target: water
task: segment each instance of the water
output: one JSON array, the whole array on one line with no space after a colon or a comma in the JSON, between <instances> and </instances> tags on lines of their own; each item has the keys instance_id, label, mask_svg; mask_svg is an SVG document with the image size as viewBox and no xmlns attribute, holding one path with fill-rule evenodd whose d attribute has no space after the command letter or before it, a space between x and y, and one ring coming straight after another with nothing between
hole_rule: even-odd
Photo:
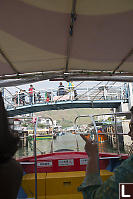
<instances>
[{"instance_id":1,"label":"water","mask_svg":"<svg viewBox=\"0 0 133 199\"><path fill-rule=\"evenodd\" d=\"M37 140L36 145L37 151L36 149L37 154L39 154L50 153L51 149L51 145L54 151L62 149L69 149L75 151L77 151L77 148L79 148L79 151L84 151L84 147L85 143L83 139L79 136L81 135L75 135L70 133L66 133L66 134L61 136L57 136L56 139L52 140L53 139ZM16 154L16 158L26 157L28 156L32 156L34 154L33 147L33 141L31 141L31 144L28 144L28 149L27 147L21 148L19 148ZM102 152L117 152L106 142L99 144L99 151Z\"/></svg>"}]
</instances>

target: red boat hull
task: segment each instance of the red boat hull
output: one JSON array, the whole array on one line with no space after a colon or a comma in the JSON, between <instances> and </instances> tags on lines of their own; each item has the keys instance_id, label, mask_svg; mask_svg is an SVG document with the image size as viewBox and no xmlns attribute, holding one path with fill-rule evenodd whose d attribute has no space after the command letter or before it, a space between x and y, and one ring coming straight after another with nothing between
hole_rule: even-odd
<instances>
[{"instance_id":1,"label":"red boat hull","mask_svg":"<svg viewBox=\"0 0 133 199\"><path fill-rule=\"evenodd\" d=\"M57 152L59 153L55 153L40 155L37 156L37 172L39 173L43 173L62 172L81 171L85 171L88 158L87 154L84 152ZM111 153L101 153L99 154L100 164L100 169L107 169L111 171L123 161L123 160L128 158L128 156L124 154L119 155ZM25 172L28 173L34 173L35 171L34 161L34 157L29 157L20 159L19 160L23 166Z\"/></svg>"}]
</instances>

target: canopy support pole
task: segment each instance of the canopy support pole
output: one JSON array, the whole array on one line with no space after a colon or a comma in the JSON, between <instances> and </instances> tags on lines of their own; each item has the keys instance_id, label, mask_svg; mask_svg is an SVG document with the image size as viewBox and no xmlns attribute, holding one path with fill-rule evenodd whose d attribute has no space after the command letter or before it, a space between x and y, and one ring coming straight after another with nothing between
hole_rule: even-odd
<instances>
[{"instance_id":1,"label":"canopy support pole","mask_svg":"<svg viewBox=\"0 0 133 199\"><path fill-rule=\"evenodd\" d=\"M69 32L67 44L67 51L66 66L65 73L69 72L68 71L69 59L70 57L71 43L73 33L74 23L76 20L76 4L77 0L73 0L72 10L71 15L71 20L70 18L71 22L70 20Z\"/></svg>"},{"instance_id":2,"label":"canopy support pole","mask_svg":"<svg viewBox=\"0 0 133 199\"><path fill-rule=\"evenodd\" d=\"M1 48L0 49L0 53L3 57L13 70L15 73L19 73L18 72L15 68L12 63L9 59Z\"/></svg>"},{"instance_id":3,"label":"canopy support pole","mask_svg":"<svg viewBox=\"0 0 133 199\"><path fill-rule=\"evenodd\" d=\"M122 65L126 62L129 57L133 54L133 48L132 48L125 57L121 60L120 64L116 67L112 73L112 74L116 74L115 73L121 66Z\"/></svg>"}]
</instances>

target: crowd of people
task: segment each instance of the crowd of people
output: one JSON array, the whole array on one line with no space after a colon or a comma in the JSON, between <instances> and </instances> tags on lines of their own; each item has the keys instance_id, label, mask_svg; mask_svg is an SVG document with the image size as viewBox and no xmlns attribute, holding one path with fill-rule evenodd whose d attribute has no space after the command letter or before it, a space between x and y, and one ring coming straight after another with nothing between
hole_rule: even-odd
<instances>
[{"instance_id":1,"label":"crowd of people","mask_svg":"<svg viewBox=\"0 0 133 199\"><path fill-rule=\"evenodd\" d=\"M43 99L40 91L36 92L34 87L32 86L34 85L30 85L29 89L28 90L28 91L21 89L20 89L19 93L17 90L16 92L12 99L13 103L14 101L15 106L22 105L31 104L31 105L36 103L40 103L42 100ZM49 92L45 92L44 97L46 102L49 102L50 98ZM26 97L30 98L29 99L27 102Z\"/></svg>"},{"instance_id":2,"label":"crowd of people","mask_svg":"<svg viewBox=\"0 0 133 199\"><path fill-rule=\"evenodd\" d=\"M15 106L19 106L23 105L23 106L27 104L34 104L42 102L46 102L47 103L51 101L51 96L53 95L50 91L46 91L43 93L39 92L41 91L36 91L32 84L27 91L22 89L20 89L19 93L18 91L13 95L12 100L14 102ZM68 84L66 90L64 86L61 81L59 84L59 86L57 92L57 96L63 96L68 95L69 97L68 99L72 100L76 99L77 95L77 93L73 82L68 82Z\"/></svg>"}]
</instances>

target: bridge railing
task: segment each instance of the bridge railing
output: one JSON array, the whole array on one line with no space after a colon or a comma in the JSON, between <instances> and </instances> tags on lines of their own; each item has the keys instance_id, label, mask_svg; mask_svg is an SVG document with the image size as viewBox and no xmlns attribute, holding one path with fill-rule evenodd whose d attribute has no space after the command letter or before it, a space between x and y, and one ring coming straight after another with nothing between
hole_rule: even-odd
<instances>
[{"instance_id":1,"label":"bridge railing","mask_svg":"<svg viewBox=\"0 0 133 199\"><path fill-rule=\"evenodd\" d=\"M31 95L28 91L20 90L20 91L13 94L9 92L8 93L4 95L4 97L6 108L14 108L29 105L46 103L47 104L55 102L66 101L72 101L81 100L79 101L86 100L90 101L105 100L128 100L128 96L123 95L122 89L120 87L118 88L113 88L106 90L103 89L101 90L98 88L91 89L86 87L81 87L79 88L75 88L71 89L65 88L63 90L55 89L39 90L35 90Z\"/></svg>"}]
</instances>

